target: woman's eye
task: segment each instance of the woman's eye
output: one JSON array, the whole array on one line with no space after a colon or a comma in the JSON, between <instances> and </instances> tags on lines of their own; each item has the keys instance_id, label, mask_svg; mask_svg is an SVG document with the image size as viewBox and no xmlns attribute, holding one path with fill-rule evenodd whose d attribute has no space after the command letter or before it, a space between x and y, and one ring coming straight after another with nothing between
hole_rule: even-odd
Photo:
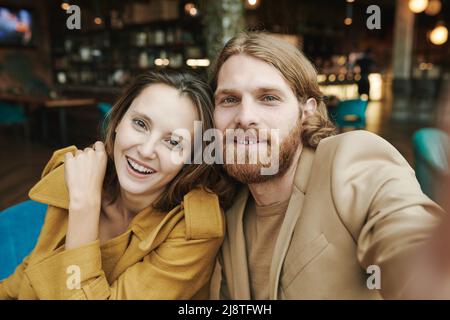
<instances>
[{"instance_id":1,"label":"woman's eye","mask_svg":"<svg viewBox=\"0 0 450 320\"><path fill-rule=\"evenodd\" d=\"M177 148L178 149L182 147L182 145L179 140L169 139L168 138L167 142L169 146L169 148L173 149Z\"/></svg>"},{"instance_id":2,"label":"woman's eye","mask_svg":"<svg viewBox=\"0 0 450 320\"><path fill-rule=\"evenodd\" d=\"M146 129L146 125L145 122L139 119L133 119L133 123L138 127L142 129Z\"/></svg>"}]
</instances>

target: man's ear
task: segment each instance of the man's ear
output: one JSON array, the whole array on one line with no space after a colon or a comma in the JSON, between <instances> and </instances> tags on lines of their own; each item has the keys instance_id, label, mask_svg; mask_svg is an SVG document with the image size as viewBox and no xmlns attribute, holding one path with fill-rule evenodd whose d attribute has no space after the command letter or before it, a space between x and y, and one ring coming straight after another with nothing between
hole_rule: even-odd
<instances>
[{"instance_id":1,"label":"man's ear","mask_svg":"<svg viewBox=\"0 0 450 320\"><path fill-rule=\"evenodd\" d=\"M303 107L303 112L302 117L303 119L314 114L316 112L317 108L317 103L316 99L312 98L309 98L306 102Z\"/></svg>"}]
</instances>

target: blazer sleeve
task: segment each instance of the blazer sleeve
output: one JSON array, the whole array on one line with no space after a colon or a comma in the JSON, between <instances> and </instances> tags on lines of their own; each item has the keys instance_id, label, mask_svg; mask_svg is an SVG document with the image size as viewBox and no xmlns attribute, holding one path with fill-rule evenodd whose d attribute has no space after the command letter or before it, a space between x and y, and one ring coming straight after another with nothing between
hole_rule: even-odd
<instances>
[{"instance_id":1,"label":"blazer sleeve","mask_svg":"<svg viewBox=\"0 0 450 320\"><path fill-rule=\"evenodd\" d=\"M223 269L222 256L221 254L218 254L210 285L210 300L231 300L228 288L226 281L225 273Z\"/></svg>"},{"instance_id":2,"label":"blazer sleeve","mask_svg":"<svg viewBox=\"0 0 450 320\"><path fill-rule=\"evenodd\" d=\"M380 292L384 298L396 299L401 298L408 283L411 279L414 265L420 252L431 239L445 212L422 192L413 170L396 149L385 140L373 134L362 131L344 137L330 152L334 153L331 172L333 200L340 218L355 240L357 247L357 257L363 268L373 265L380 267L381 275L381 287Z\"/></svg>"},{"instance_id":3,"label":"blazer sleeve","mask_svg":"<svg viewBox=\"0 0 450 320\"><path fill-rule=\"evenodd\" d=\"M158 247L152 251L141 261L130 267L113 282L109 283L102 268L100 245L99 240L83 246L61 252L27 268L26 273L32 286L40 299L92 299L96 300L135 299L190 299L201 289L209 284L217 252L222 242L222 238L213 238L186 240L185 238L169 238ZM80 276L76 282L73 276Z\"/></svg>"}]
</instances>

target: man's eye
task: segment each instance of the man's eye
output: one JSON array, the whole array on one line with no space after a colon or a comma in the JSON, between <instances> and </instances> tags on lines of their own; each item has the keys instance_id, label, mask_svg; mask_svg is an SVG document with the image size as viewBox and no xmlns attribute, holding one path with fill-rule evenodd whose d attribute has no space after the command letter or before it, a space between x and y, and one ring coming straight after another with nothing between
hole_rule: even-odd
<instances>
[{"instance_id":1,"label":"man's eye","mask_svg":"<svg viewBox=\"0 0 450 320\"><path fill-rule=\"evenodd\" d=\"M265 95L263 98L263 100L267 102L272 102L280 100L276 97L272 95Z\"/></svg>"},{"instance_id":2,"label":"man's eye","mask_svg":"<svg viewBox=\"0 0 450 320\"><path fill-rule=\"evenodd\" d=\"M142 129L146 129L146 125L145 122L139 119L133 119L133 123L138 127Z\"/></svg>"},{"instance_id":3,"label":"man's eye","mask_svg":"<svg viewBox=\"0 0 450 320\"><path fill-rule=\"evenodd\" d=\"M221 102L225 104L233 104L237 102L237 99L234 97L228 97L224 98Z\"/></svg>"}]
</instances>

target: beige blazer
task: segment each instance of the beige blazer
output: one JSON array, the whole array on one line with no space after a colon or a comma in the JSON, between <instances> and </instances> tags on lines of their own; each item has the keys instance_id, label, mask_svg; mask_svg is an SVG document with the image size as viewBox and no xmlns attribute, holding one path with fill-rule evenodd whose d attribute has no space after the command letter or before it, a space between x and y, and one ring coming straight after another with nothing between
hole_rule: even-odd
<instances>
[{"instance_id":1,"label":"beige blazer","mask_svg":"<svg viewBox=\"0 0 450 320\"><path fill-rule=\"evenodd\" d=\"M394 147L380 137L365 131L355 131L323 139L316 150L304 147L300 157L290 202L275 246L269 281L270 299L364 299L401 298L403 288L408 278L412 253L430 237L434 228L444 214L441 208L422 193L412 168ZM247 187L242 187L233 205L226 213L227 231L213 279L211 299L251 299L250 293L245 240L243 230L243 214L249 194ZM380 267L381 289L369 289L366 283L377 284L366 269L371 265Z\"/></svg>"}]
</instances>

